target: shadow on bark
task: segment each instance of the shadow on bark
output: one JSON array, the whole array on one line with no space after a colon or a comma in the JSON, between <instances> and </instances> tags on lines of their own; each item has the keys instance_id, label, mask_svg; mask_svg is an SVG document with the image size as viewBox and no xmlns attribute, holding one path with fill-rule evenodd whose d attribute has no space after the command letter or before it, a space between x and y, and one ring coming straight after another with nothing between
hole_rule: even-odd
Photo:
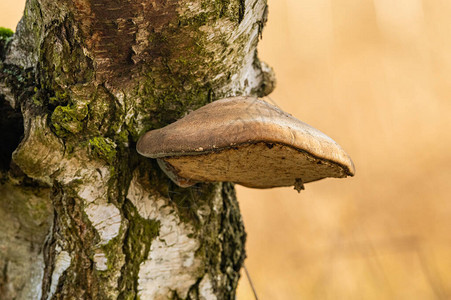
<instances>
[{"instance_id":1,"label":"shadow on bark","mask_svg":"<svg viewBox=\"0 0 451 300\"><path fill-rule=\"evenodd\" d=\"M17 147L19 143L24 131L22 114L18 111L13 109L5 99L0 95L0 139L1 143L0 152L0 171L7 171L10 167L12 153Z\"/></svg>"}]
</instances>

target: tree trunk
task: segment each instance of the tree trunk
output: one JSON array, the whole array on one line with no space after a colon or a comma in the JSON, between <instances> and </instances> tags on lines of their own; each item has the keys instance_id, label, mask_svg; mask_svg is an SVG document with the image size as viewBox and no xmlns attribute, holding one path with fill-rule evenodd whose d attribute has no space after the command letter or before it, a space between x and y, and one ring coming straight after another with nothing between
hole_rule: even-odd
<instances>
[{"instance_id":1,"label":"tree trunk","mask_svg":"<svg viewBox=\"0 0 451 300\"><path fill-rule=\"evenodd\" d=\"M238 95L267 95L273 88L272 71L257 59L256 46L266 19L266 0L220 0L216 1L136 0L123 1L107 0L28 0L16 33L11 37L4 33L0 40L0 137L2 141L0 183L0 217L2 221L0 232L0 299L166 299L233 299L245 255L245 234L233 184L198 184L190 188L178 188L162 172L154 161L138 156L134 145L141 134L173 122L188 112L220 98Z\"/></svg>"}]
</instances>

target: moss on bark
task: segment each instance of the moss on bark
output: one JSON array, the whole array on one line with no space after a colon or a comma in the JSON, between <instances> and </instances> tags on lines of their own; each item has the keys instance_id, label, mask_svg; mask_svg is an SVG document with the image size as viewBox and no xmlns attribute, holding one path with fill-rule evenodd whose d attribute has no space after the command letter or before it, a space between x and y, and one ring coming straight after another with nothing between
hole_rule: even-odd
<instances>
[{"instance_id":1,"label":"moss on bark","mask_svg":"<svg viewBox=\"0 0 451 300\"><path fill-rule=\"evenodd\" d=\"M119 283L119 289L121 292L118 299L135 299L138 295L138 275L141 263L147 259L150 249L151 244L153 239L159 235L159 221L147 220L140 216L136 208L130 201L126 200L124 204L123 209L125 216L130 222L126 234L123 247L126 258L129 263L124 265Z\"/></svg>"}]
</instances>

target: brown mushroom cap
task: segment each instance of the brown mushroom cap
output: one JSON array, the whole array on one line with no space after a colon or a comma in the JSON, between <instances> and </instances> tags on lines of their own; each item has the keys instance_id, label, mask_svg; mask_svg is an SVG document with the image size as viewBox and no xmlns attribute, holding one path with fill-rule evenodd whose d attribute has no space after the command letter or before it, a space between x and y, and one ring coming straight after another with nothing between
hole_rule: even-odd
<instances>
[{"instance_id":1,"label":"brown mushroom cap","mask_svg":"<svg viewBox=\"0 0 451 300\"><path fill-rule=\"evenodd\" d=\"M250 187L267 188L282 186L294 186L298 189L302 189L305 183L328 177L345 177L354 175L354 166L350 158L336 142L318 130L302 122L267 102L251 97L234 97L216 101L192 112L183 118L163 128L148 132L141 137L137 145L137 152L144 156L159 159L160 166L180 186L188 186L198 182L230 181Z\"/></svg>"}]
</instances>

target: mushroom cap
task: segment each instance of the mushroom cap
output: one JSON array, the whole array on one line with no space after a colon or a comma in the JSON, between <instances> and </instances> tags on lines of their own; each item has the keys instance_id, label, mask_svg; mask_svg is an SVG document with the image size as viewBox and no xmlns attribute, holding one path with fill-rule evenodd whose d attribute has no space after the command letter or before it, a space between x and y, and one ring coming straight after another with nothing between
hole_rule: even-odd
<instances>
[{"instance_id":1,"label":"mushroom cap","mask_svg":"<svg viewBox=\"0 0 451 300\"><path fill-rule=\"evenodd\" d=\"M185 186L198 182L230 181L251 187L266 188L281 186L294 186L328 177L340 177L353 176L355 171L351 159L337 143L323 133L266 102L253 97L233 97L213 102L194 111L183 118L163 128L147 132L138 140L137 151L143 156L160 159L159 164L176 183Z\"/></svg>"}]
</instances>

